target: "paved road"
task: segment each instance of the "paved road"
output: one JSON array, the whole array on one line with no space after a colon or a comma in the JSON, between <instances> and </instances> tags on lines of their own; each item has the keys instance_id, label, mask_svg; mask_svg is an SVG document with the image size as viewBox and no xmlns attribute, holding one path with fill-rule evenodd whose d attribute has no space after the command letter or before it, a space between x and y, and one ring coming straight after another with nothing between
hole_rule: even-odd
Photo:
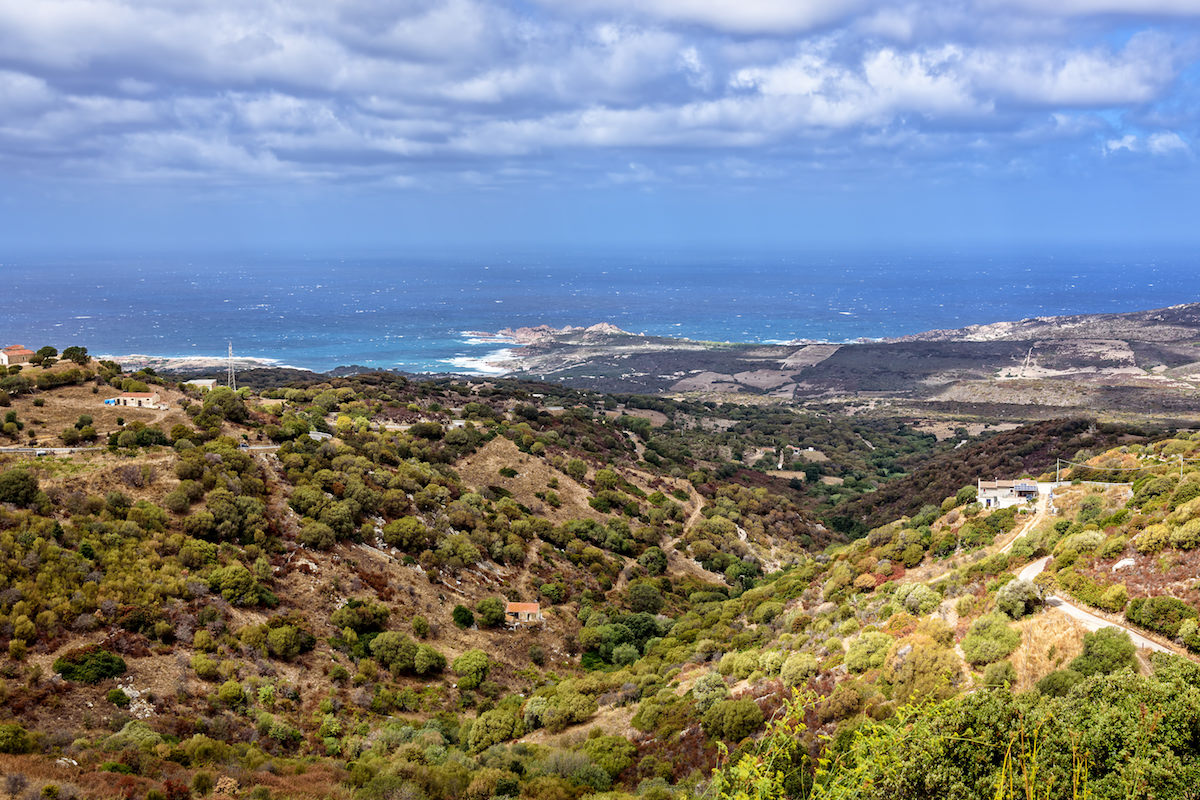
<instances>
[{"instance_id":1,"label":"paved road","mask_svg":"<svg viewBox=\"0 0 1200 800\"><path fill-rule=\"evenodd\" d=\"M60 456L83 452L107 450L106 444L98 446L74 447L0 447L0 454L10 453L15 454L35 454L40 452L52 456ZM271 444L269 445L250 445L238 448L249 451L266 451L277 450L280 445Z\"/></svg>"},{"instance_id":2,"label":"paved road","mask_svg":"<svg viewBox=\"0 0 1200 800\"><path fill-rule=\"evenodd\" d=\"M1111 621L1080 608L1064 598L1052 594L1047 600L1047 605L1078 621L1089 631L1095 631L1105 627L1117 627L1127 632L1136 646L1173 654L1174 650L1144 636L1135 629ZM1027 565L1019 572L1018 578L1025 580L1032 580L1044 570L1052 556L1046 556Z\"/></svg>"},{"instance_id":3,"label":"paved road","mask_svg":"<svg viewBox=\"0 0 1200 800\"><path fill-rule=\"evenodd\" d=\"M100 446L74 447L6 447L0 448L0 454L9 453L19 454L23 453L28 454L34 454L40 452L50 455L68 455L74 453L103 450L107 449L107 446Z\"/></svg>"}]
</instances>

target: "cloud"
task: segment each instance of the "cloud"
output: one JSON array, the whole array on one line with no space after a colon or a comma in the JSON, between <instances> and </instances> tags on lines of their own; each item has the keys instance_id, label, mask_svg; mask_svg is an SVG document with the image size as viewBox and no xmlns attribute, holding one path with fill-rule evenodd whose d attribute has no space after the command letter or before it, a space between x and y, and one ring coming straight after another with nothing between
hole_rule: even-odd
<instances>
[{"instance_id":1,"label":"cloud","mask_svg":"<svg viewBox=\"0 0 1200 800\"><path fill-rule=\"evenodd\" d=\"M1190 153L1190 149L1184 140L1176 133L1172 131L1154 133L1147 138L1147 148L1150 153L1161 156Z\"/></svg>"},{"instance_id":2,"label":"cloud","mask_svg":"<svg viewBox=\"0 0 1200 800\"><path fill-rule=\"evenodd\" d=\"M1183 16L1200 15L1200 0L1055 0L1051 3L1044 0L985 0L979 4L984 7L1008 7L1034 13L1050 15L1105 15L1112 14L1144 17L1150 15L1174 15Z\"/></svg>"},{"instance_id":3,"label":"cloud","mask_svg":"<svg viewBox=\"0 0 1200 800\"><path fill-rule=\"evenodd\" d=\"M870 5L869 0L740 0L734 3L727 0L540 0L546 5L560 10L567 6L596 13L634 15L667 22L699 25L722 31L743 34L783 35L805 31L840 20Z\"/></svg>"},{"instance_id":4,"label":"cloud","mask_svg":"<svg viewBox=\"0 0 1200 800\"><path fill-rule=\"evenodd\" d=\"M0 162L26 175L120 181L270 182L355 181L421 186L493 176L494 182L647 183L633 176L652 175L655 181L788 174L779 164L853 170L877 157L893 165L1011 163L1051 165L1067 153L1091 158L1124 150L1157 156L1187 153L1200 128L1195 102L1197 30L1162 16L1192 13L1184 0L1146 0L1152 16L1138 15L1133 0L1066 0L1065 11L1047 12L1021 0L919 0L889 5L861 0L542 0L533 6L516 0L216 0L194 5L148 0L0 0ZM1064 19L1073 14L1100 15L1084 24ZM712 164L738 164L736 170L713 170Z\"/></svg>"},{"instance_id":5,"label":"cloud","mask_svg":"<svg viewBox=\"0 0 1200 800\"><path fill-rule=\"evenodd\" d=\"M1136 134L1126 134L1120 137L1107 140L1104 145L1103 150L1106 155L1113 155L1123 151L1130 153L1147 153L1153 156L1165 157L1191 154L1191 149L1180 135L1173 131L1160 131L1144 136L1140 136Z\"/></svg>"}]
</instances>

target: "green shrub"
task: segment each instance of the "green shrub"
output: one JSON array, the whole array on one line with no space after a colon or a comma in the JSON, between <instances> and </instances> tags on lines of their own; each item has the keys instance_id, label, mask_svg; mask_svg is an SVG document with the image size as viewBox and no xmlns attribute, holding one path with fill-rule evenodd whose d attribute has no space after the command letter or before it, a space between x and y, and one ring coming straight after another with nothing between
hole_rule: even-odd
<instances>
[{"instance_id":1,"label":"green shrub","mask_svg":"<svg viewBox=\"0 0 1200 800\"><path fill-rule=\"evenodd\" d=\"M1044 603L1041 590L1031 581L1018 579L1010 581L1000 588L996 596L996 607L1013 619L1018 619L1028 614L1032 613Z\"/></svg>"},{"instance_id":2,"label":"green shrub","mask_svg":"<svg viewBox=\"0 0 1200 800\"><path fill-rule=\"evenodd\" d=\"M1109 611L1118 613L1123 611L1128 601L1128 593L1126 587L1122 584L1118 583L1112 585L1102 593L1097 604L1101 608Z\"/></svg>"},{"instance_id":3,"label":"green shrub","mask_svg":"<svg viewBox=\"0 0 1200 800\"><path fill-rule=\"evenodd\" d=\"M127 668L126 663L118 656L95 645L88 645L68 652L54 661L53 666L54 671L62 675L64 679L90 684L125 673Z\"/></svg>"},{"instance_id":4,"label":"green shrub","mask_svg":"<svg viewBox=\"0 0 1200 800\"><path fill-rule=\"evenodd\" d=\"M983 684L988 687L1013 687L1017 681L1016 671L1011 662L1007 660L1003 660L990 664L985 670Z\"/></svg>"},{"instance_id":5,"label":"green shrub","mask_svg":"<svg viewBox=\"0 0 1200 800\"><path fill-rule=\"evenodd\" d=\"M763 714L757 703L749 699L725 700L715 703L702 717L702 727L710 737L733 741L740 741L760 728L763 723Z\"/></svg>"},{"instance_id":6,"label":"green shrub","mask_svg":"<svg viewBox=\"0 0 1200 800\"><path fill-rule=\"evenodd\" d=\"M454 607L452 611L452 618L455 625L462 629L469 628L475 624L475 620L474 615L470 609L460 604Z\"/></svg>"},{"instance_id":7,"label":"green shrub","mask_svg":"<svg viewBox=\"0 0 1200 800\"><path fill-rule=\"evenodd\" d=\"M482 626L492 628L500 626L505 620L505 612L506 604L503 599L496 597L490 597L480 601L476 608L477 619Z\"/></svg>"},{"instance_id":8,"label":"green shrub","mask_svg":"<svg viewBox=\"0 0 1200 800\"><path fill-rule=\"evenodd\" d=\"M1196 619L1198 615L1196 609L1183 601L1169 596L1157 596L1148 598L1138 598L1131 601L1126 609L1125 615L1128 620L1147 629L1161 633L1173 638L1178 634L1181 624L1188 619Z\"/></svg>"},{"instance_id":9,"label":"green shrub","mask_svg":"<svg viewBox=\"0 0 1200 800\"><path fill-rule=\"evenodd\" d=\"M1071 662L1069 669L1084 676L1095 674L1109 674L1125 667L1137 670L1136 649L1127 632L1115 627L1106 627L1094 632L1085 634L1083 652Z\"/></svg>"},{"instance_id":10,"label":"green shrub","mask_svg":"<svg viewBox=\"0 0 1200 800\"><path fill-rule=\"evenodd\" d=\"M8 724L0 724L0 753L17 755L31 753L35 748L35 742L33 736L19 724L10 723Z\"/></svg>"},{"instance_id":11,"label":"green shrub","mask_svg":"<svg viewBox=\"0 0 1200 800\"><path fill-rule=\"evenodd\" d=\"M1170 542L1173 547L1183 550L1193 550L1200 546L1200 519L1193 519L1170 531Z\"/></svg>"},{"instance_id":12,"label":"green shrub","mask_svg":"<svg viewBox=\"0 0 1200 800\"><path fill-rule=\"evenodd\" d=\"M495 709L480 715L471 726L469 737L469 747L472 752L478 753L494 745L502 743L513 738L517 735L518 721L510 711L499 709Z\"/></svg>"},{"instance_id":13,"label":"green shrub","mask_svg":"<svg viewBox=\"0 0 1200 800\"><path fill-rule=\"evenodd\" d=\"M422 676L441 672L445 668L446 662L445 656L430 645L422 643L418 645L414 660L414 671L418 676Z\"/></svg>"},{"instance_id":14,"label":"green shrub","mask_svg":"<svg viewBox=\"0 0 1200 800\"><path fill-rule=\"evenodd\" d=\"M816 657L809 653L793 653L786 658L781 668L780 676L786 686L796 686L804 683L817 672L818 664Z\"/></svg>"},{"instance_id":15,"label":"green shrub","mask_svg":"<svg viewBox=\"0 0 1200 800\"><path fill-rule=\"evenodd\" d=\"M13 469L0 474L0 503L10 503L14 505L23 507L32 505L38 496L39 490L39 483L37 478L26 471L21 469Z\"/></svg>"},{"instance_id":16,"label":"green shrub","mask_svg":"<svg viewBox=\"0 0 1200 800\"><path fill-rule=\"evenodd\" d=\"M1170 537L1170 532L1166 525L1158 524L1147 528L1137 535L1135 542L1135 546L1139 553L1148 554L1156 553L1163 549L1168 544Z\"/></svg>"},{"instance_id":17,"label":"green shrub","mask_svg":"<svg viewBox=\"0 0 1200 800\"><path fill-rule=\"evenodd\" d=\"M119 688L115 688L107 692L106 696L106 700L112 704L120 708L127 708L131 702L130 698L124 691Z\"/></svg>"},{"instance_id":18,"label":"green shrub","mask_svg":"<svg viewBox=\"0 0 1200 800\"><path fill-rule=\"evenodd\" d=\"M870 669L882 667L893 640L888 634L876 631L868 631L855 639L847 651L844 664L852 672L864 672Z\"/></svg>"},{"instance_id":19,"label":"green shrub","mask_svg":"<svg viewBox=\"0 0 1200 800\"><path fill-rule=\"evenodd\" d=\"M282 625L271 629L267 635L267 646L271 655L284 660L290 660L300 654L312 649L315 644L315 638L306 630L290 625Z\"/></svg>"},{"instance_id":20,"label":"green shrub","mask_svg":"<svg viewBox=\"0 0 1200 800\"><path fill-rule=\"evenodd\" d=\"M1084 678L1081 674L1069 669L1054 671L1037 682L1037 689L1041 694L1051 697L1062 697L1067 695L1073 687Z\"/></svg>"},{"instance_id":21,"label":"green shrub","mask_svg":"<svg viewBox=\"0 0 1200 800\"><path fill-rule=\"evenodd\" d=\"M230 679L223 684L218 691L218 699L227 706L232 707L236 707L242 705L245 701L245 693L241 685L238 681Z\"/></svg>"},{"instance_id":22,"label":"green shrub","mask_svg":"<svg viewBox=\"0 0 1200 800\"><path fill-rule=\"evenodd\" d=\"M477 688L486 677L492 663L484 650L474 649L465 652L453 661L452 668L458 678L458 688L466 690Z\"/></svg>"},{"instance_id":23,"label":"green shrub","mask_svg":"<svg viewBox=\"0 0 1200 800\"><path fill-rule=\"evenodd\" d=\"M961 644L963 652L968 662L974 665L989 664L1007 656L1020 644L1021 636L1019 632L1009 627L1007 616L997 613L992 613L979 618L971 627Z\"/></svg>"}]
</instances>

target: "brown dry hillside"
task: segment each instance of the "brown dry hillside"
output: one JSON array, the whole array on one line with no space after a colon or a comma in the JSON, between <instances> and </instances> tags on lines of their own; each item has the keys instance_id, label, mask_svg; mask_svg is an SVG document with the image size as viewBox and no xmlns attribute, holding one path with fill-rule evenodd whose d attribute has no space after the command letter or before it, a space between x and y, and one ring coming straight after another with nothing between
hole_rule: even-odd
<instances>
[{"instance_id":1,"label":"brown dry hillside","mask_svg":"<svg viewBox=\"0 0 1200 800\"><path fill-rule=\"evenodd\" d=\"M582 518L601 519L605 517L588 504L589 490L542 459L522 452L512 441L504 437L496 437L475 452L458 461L454 466L463 481L477 491L490 486L498 486L511 493L516 500L524 504L536 513L556 523ZM553 489L560 497L563 505L556 509L537 498L535 494L546 492L555 478L559 488ZM506 477L499 472L505 467L518 471L515 477Z\"/></svg>"},{"instance_id":2,"label":"brown dry hillside","mask_svg":"<svg viewBox=\"0 0 1200 800\"><path fill-rule=\"evenodd\" d=\"M60 387L50 391L41 391L12 398L10 410L17 412L18 418L26 423L25 437L31 429L36 433L38 444L61 447L60 433L65 429L73 426L82 414L92 417L95 429L101 438L120 429L118 418L127 424L137 421L169 431L174 425L190 421L180 405L184 395L179 391L162 387L155 387L169 407L168 410L117 407L104 405L104 399L116 397L121 392L109 386L94 387L89 385ZM43 403L41 407L33 405L36 399Z\"/></svg>"}]
</instances>

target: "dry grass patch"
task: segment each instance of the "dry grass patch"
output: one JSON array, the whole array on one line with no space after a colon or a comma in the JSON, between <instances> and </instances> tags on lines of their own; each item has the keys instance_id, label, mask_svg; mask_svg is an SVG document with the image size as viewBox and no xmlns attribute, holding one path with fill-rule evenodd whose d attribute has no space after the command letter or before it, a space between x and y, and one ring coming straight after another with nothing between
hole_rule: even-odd
<instances>
[{"instance_id":1,"label":"dry grass patch","mask_svg":"<svg viewBox=\"0 0 1200 800\"><path fill-rule=\"evenodd\" d=\"M1082 650L1083 636L1087 631L1079 622L1054 609L1016 623L1015 627L1022 633L1021 645L1011 654L1010 659L1016 671L1018 682L1013 691L1024 691L1031 688L1042 678L1054 671L1065 668Z\"/></svg>"},{"instance_id":2,"label":"dry grass patch","mask_svg":"<svg viewBox=\"0 0 1200 800\"><path fill-rule=\"evenodd\" d=\"M118 396L121 392L107 385L98 387L98 391L93 393L93 383L76 386L67 386L14 397L10 409L28 426L22 433L22 445L31 429L36 432L38 441L41 445L62 446L60 435L63 430L74 425L81 415L89 415L102 443L109 433L120 430L117 421L120 417L127 423L141 421L148 425L155 425L168 432L175 424L191 422L180 407L180 400L185 396L180 392L162 387L153 387L170 407L167 411L155 409L104 406L104 400ZM35 398L44 402L42 406L34 406Z\"/></svg>"},{"instance_id":3,"label":"dry grass patch","mask_svg":"<svg viewBox=\"0 0 1200 800\"><path fill-rule=\"evenodd\" d=\"M601 520L608 517L589 506L590 491L564 473L552 467L543 459L523 452L509 439L498 436L454 465L464 483L477 491L489 486L498 486L512 493L513 498L556 524L573 519L587 518ZM557 479L558 487L554 490L561 500L560 508L553 508L536 497L536 493L548 491L551 479ZM517 471L517 476L507 477L499 473L505 467Z\"/></svg>"}]
</instances>

